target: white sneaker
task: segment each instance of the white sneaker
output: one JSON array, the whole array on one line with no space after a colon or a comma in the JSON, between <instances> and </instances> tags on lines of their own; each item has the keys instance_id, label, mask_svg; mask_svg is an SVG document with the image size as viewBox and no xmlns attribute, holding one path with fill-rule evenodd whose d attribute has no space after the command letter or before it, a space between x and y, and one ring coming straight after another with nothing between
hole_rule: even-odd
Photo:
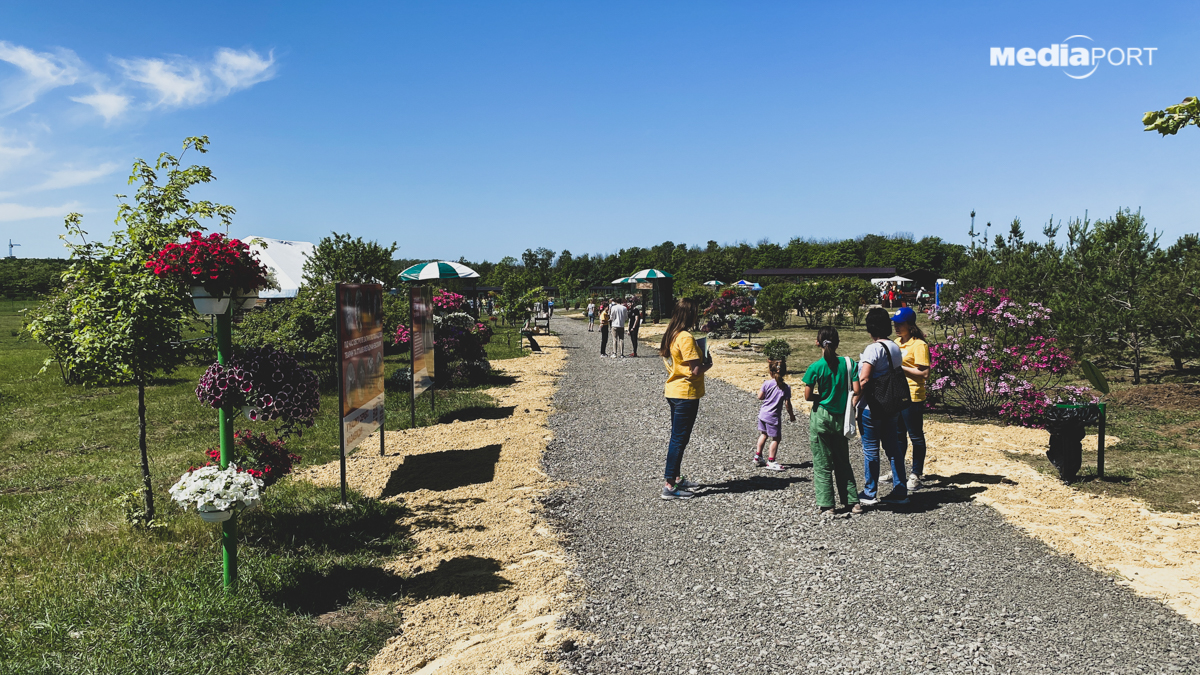
<instances>
[{"instance_id":1,"label":"white sneaker","mask_svg":"<svg viewBox=\"0 0 1200 675\"><path fill-rule=\"evenodd\" d=\"M761 467L766 466L766 463L760 454L755 454L753 460L753 465L756 467Z\"/></svg>"},{"instance_id":2,"label":"white sneaker","mask_svg":"<svg viewBox=\"0 0 1200 675\"><path fill-rule=\"evenodd\" d=\"M917 475L913 474L908 477L907 487L910 492L917 490L921 488L921 481Z\"/></svg>"},{"instance_id":3,"label":"white sneaker","mask_svg":"<svg viewBox=\"0 0 1200 675\"><path fill-rule=\"evenodd\" d=\"M779 462L773 461L768 460L765 465L768 470L777 471L781 471L785 469Z\"/></svg>"},{"instance_id":4,"label":"white sneaker","mask_svg":"<svg viewBox=\"0 0 1200 675\"><path fill-rule=\"evenodd\" d=\"M884 483L892 481L892 473L890 470L880 475L879 479L878 479L880 483Z\"/></svg>"}]
</instances>

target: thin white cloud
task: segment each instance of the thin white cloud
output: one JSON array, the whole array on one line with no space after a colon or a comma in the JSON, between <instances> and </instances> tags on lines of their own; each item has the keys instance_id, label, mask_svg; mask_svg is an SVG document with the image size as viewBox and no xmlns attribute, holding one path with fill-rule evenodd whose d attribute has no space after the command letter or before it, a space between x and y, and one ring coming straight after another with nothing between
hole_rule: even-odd
<instances>
[{"instance_id":1,"label":"thin white cloud","mask_svg":"<svg viewBox=\"0 0 1200 675\"><path fill-rule=\"evenodd\" d=\"M129 108L130 99L123 95L98 89L94 93L86 96L72 97L70 100L90 106L105 119L106 123L111 121L125 112Z\"/></svg>"},{"instance_id":2,"label":"thin white cloud","mask_svg":"<svg viewBox=\"0 0 1200 675\"><path fill-rule=\"evenodd\" d=\"M4 81L0 112L7 114L21 109L35 102L40 95L57 87L72 85L78 81L85 69L76 55L70 50L60 49L57 54L39 52L0 40L0 60L11 64L23 71L23 76Z\"/></svg>"},{"instance_id":3,"label":"thin white cloud","mask_svg":"<svg viewBox=\"0 0 1200 675\"><path fill-rule=\"evenodd\" d=\"M66 188L87 184L111 174L117 170L120 164L109 162L94 168L86 169L65 168L50 172L49 176L46 180L30 189L30 191L39 191Z\"/></svg>"},{"instance_id":4,"label":"thin white cloud","mask_svg":"<svg viewBox=\"0 0 1200 675\"><path fill-rule=\"evenodd\" d=\"M197 105L226 96L233 92L272 78L274 74L274 53L269 53L266 58L251 50L239 51L222 47L210 64L198 64L185 58L163 59L115 59L127 79L151 90L157 97L150 107L180 107Z\"/></svg>"},{"instance_id":5,"label":"thin white cloud","mask_svg":"<svg viewBox=\"0 0 1200 675\"><path fill-rule=\"evenodd\" d=\"M275 75L273 52L268 53L266 60L252 50L239 51L222 47L217 51L212 68L213 74L225 85L226 93L246 88L270 79Z\"/></svg>"},{"instance_id":6,"label":"thin white cloud","mask_svg":"<svg viewBox=\"0 0 1200 675\"><path fill-rule=\"evenodd\" d=\"M0 128L0 172L4 172L20 163L23 159L33 154L37 150L31 141L16 141Z\"/></svg>"},{"instance_id":7,"label":"thin white cloud","mask_svg":"<svg viewBox=\"0 0 1200 675\"><path fill-rule=\"evenodd\" d=\"M53 217L61 217L73 211L79 211L80 202L73 201L60 206L40 207L27 206L15 203L0 203L0 221L17 221L40 218Z\"/></svg>"}]
</instances>

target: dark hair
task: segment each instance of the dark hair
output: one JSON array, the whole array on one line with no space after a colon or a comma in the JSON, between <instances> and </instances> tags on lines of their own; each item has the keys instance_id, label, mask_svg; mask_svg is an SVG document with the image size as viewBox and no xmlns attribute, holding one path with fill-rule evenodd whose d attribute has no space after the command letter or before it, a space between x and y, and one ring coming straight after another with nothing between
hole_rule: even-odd
<instances>
[{"instance_id":1,"label":"dark hair","mask_svg":"<svg viewBox=\"0 0 1200 675\"><path fill-rule=\"evenodd\" d=\"M783 378L787 373L786 360L769 360L768 363L769 374L774 379L776 383L782 385L783 383Z\"/></svg>"},{"instance_id":2,"label":"dark hair","mask_svg":"<svg viewBox=\"0 0 1200 675\"><path fill-rule=\"evenodd\" d=\"M867 313L865 321L867 332L874 338L885 338L891 335L892 331L892 324L887 310L881 307L877 307L872 309Z\"/></svg>"},{"instance_id":3,"label":"dark hair","mask_svg":"<svg viewBox=\"0 0 1200 675\"><path fill-rule=\"evenodd\" d=\"M680 298L677 302L670 321L660 343L659 354L664 358L669 358L671 345L678 334L692 326L696 320L696 303L690 299Z\"/></svg>"},{"instance_id":4,"label":"dark hair","mask_svg":"<svg viewBox=\"0 0 1200 675\"><path fill-rule=\"evenodd\" d=\"M839 333L835 327L826 325L821 327L818 331L817 336L817 343L823 348L826 341L830 342L833 349L836 350L840 342Z\"/></svg>"},{"instance_id":5,"label":"dark hair","mask_svg":"<svg viewBox=\"0 0 1200 675\"><path fill-rule=\"evenodd\" d=\"M905 322L908 325L911 337L924 341L926 340L924 332L916 323L914 315L913 320Z\"/></svg>"}]
</instances>

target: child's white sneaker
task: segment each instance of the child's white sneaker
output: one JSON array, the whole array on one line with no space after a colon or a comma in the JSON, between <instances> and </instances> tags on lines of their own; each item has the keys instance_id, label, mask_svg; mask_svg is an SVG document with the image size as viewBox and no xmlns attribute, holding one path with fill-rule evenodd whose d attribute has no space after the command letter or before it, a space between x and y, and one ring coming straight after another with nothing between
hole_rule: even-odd
<instances>
[{"instance_id":1,"label":"child's white sneaker","mask_svg":"<svg viewBox=\"0 0 1200 675\"><path fill-rule=\"evenodd\" d=\"M756 453L753 459L753 465L756 467L762 467L766 465L766 463L761 455Z\"/></svg>"},{"instance_id":2,"label":"child's white sneaker","mask_svg":"<svg viewBox=\"0 0 1200 675\"><path fill-rule=\"evenodd\" d=\"M777 471L781 471L785 468L781 464L776 461L767 460L765 466L768 470Z\"/></svg>"}]
</instances>

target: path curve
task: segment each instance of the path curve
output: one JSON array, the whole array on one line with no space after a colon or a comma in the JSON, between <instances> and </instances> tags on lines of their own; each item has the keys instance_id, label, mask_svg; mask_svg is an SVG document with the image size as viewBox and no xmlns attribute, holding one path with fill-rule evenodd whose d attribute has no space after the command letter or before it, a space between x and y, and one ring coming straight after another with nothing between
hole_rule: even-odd
<instances>
[{"instance_id":1,"label":"path curve","mask_svg":"<svg viewBox=\"0 0 1200 675\"><path fill-rule=\"evenodd\" d=\"M778 474L750 467L757 401L731 385L710 378L683 471L708 486L691 502L664 502L657 498L670 424L662 392L664 369L649 344L639 359L600 359L598 333L587 333L585 322L556 318L554 327L570 355L550 422L555 438L544 457L547 474L570 485L545 501L546 513L559 528L588 596L567 618L569 624L596 635L596 641L562 655L568 672L771 673L793 672L912 673L1004 672L1009 673L1143 673L1200 671L1200 629L1157 601L1143 598L1009 525L993 510L972 500L972 488L955 487L955 480L915 494L909 506L873 510L862 516L825 520L815 514L805 419L786 427L781 457L788 470ZM861 482L861 453L855 446L851 459ZM989 477L972 475L956 482L986 481Z\"/></svg>"}]
</instances>

